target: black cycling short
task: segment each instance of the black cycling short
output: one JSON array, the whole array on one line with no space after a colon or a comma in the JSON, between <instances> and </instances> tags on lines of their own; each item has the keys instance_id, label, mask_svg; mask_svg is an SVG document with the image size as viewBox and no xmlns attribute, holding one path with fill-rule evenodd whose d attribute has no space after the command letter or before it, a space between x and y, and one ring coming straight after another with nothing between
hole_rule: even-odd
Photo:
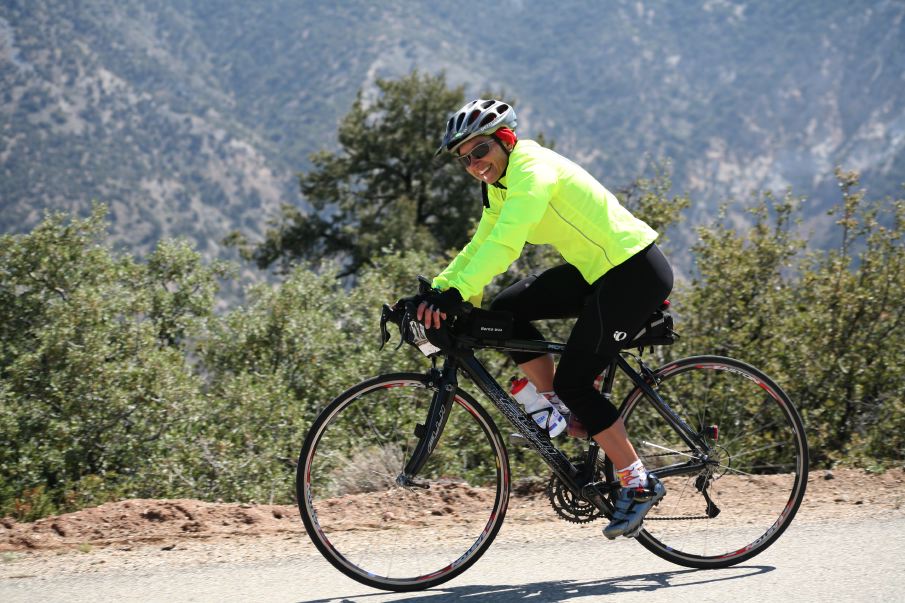
<instances>
[{"instance_id":1,"label":"black cycling short","mask_svg":"<svg viewBox=\"0 0 905 603\"><path fill-rule=\"evenodd\" d=\"M609 364L621 347L623 341L632 339L672 291L673 275L670 265L658 247L654 243L605 274L592 284L587 283L577 268L569 264L554 267L538 275L533 275L507 288L492 301L491 309L512 312L515 320L513 338L526 339L544 339L543 334L529 321L577 317L555 372L554 390L587 429L589 434L595 434L611 426L618 419L618 409L594 388L594 380ZM519 365L544 354L511 352L512 359Z\"/></svg>"}]
</instances>

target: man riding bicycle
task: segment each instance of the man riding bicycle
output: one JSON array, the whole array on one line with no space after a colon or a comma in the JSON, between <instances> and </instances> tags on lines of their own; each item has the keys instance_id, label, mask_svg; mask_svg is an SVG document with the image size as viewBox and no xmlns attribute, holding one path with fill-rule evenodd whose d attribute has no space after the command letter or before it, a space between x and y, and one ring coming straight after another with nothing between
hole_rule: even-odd
<instances>
[{"instance_id":1,"label":"man riding bicycle","mask_svg":"<svg viewBox=\"0 0 905 603\"><path fill-rule=\"evenodd\" d=\"M663 484L647 472L629 440L617 408L594 387L595 378L611 363L624 341L632 339L672 290L673 276L670 265L654 242L659 234L624 208L612 193L578 165L531 140L521 140L516 136L517 121L514 109L503 101L478 99L466 104L450 118L438 153L454 154L469 174L481 182L484 208L477 230L471 240L432 282L434 289L418 306L417 317L428 328L436 328L466 300L479 305L484 287L518 258L526 243L553 245L566 262L508 287L491 302L491 309L514 314L513 338L544 339L531 320L577 318L557 368L551 355L512 351L511 356L535 387L555 404L562 403L604 451L618 469L621 487L612 521L602 531L607 538L636 535L646 513L666 494Z\"/></svg>"}]
</instances>

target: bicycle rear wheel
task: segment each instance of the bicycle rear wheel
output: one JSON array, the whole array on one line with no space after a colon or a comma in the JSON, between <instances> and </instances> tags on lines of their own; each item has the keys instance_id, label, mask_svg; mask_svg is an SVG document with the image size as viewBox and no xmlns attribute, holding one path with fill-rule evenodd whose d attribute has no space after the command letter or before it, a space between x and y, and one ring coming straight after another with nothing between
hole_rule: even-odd
<instances>
[{"instance_id":1,"label":"bicycle rear wheel","mask_svg":"<svg viewBox=\"0 0 905 603\"><path fill-rule=\"evenodd\" d=\"M712 356L691 357L668 364L657 371L659 396L696 432L703 435L711 448L711 464L696 474L661 478L668 492L663 500L649 512L636 539L654 554L680 565L697 568L719 568L733 565L754 557L776 541L792 520L804 496L808 471L808 450L802 421L795 407L780 387L757 369L733 359ZM649 471L689 460L691 452L638 387L628 395L620 411L637 452Z\"/></svg>"},{"instance_id":2,"label":"bicycle rear wheel","mask_svg":"<svg viewBox=\"0 0 905 603\"><path fill-rule=\"evenodd\" d=\"M399 486L396 481L415 446L435 390L430 387L425 374L388 374L361 383L336 398L316 419L304 442L297 471L297 494L301 516L310 538L328 561L350 578L376 588L398 591L422 590L442 583L463 572L487 550L502 525L508 502L510 478L508 459L500 434L489 415L472 397L459 389L438 445L416 479L426 487Z\"/></svg>"}]
</instances>

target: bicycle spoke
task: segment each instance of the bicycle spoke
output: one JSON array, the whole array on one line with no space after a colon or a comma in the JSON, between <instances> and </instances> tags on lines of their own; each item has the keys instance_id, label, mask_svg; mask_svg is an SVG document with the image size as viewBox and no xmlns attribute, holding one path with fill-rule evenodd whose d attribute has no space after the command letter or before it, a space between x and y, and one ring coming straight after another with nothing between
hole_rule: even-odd
<instances>
[{"instance_id":1,"label":"bicycle spoke","mask_svg":"<svg viewBox=\"0 0 905 603\"><path fill-rule=\"evenodd\" d=\"M797 412L781 391L770 385L769 396L763 396L769 379L747 365L725 358L704 357L672 362L659 377L658 393L672 410L707 440L711 424L717 427L706 454L709 461L688 473L670 474L671 465L660 467L658 457L692 459L701 457L687 447L639 388L631 392L622 410L629 436L638 443L639 454L659 477L668 491L664 499L649 512L637 541L661 557L691 567L724 567L749 558L771 544L782 533L801 502L807 477L807 449Z\"/></svg>"},{"instance_id":2,"label":"bicycle spoke","mask_svg":"<svg viewBox=\"0 0 905 603\"><path fill-rule=\"evenodd\" d=\"M427 487L406 487L395 484L418 442L415 426L425 421L435 391L425 386L423 375L368 381L335 400L318 418L307 439L298 465L299 503L308 534L325 557L342 572L363 583L390 590L408 590L441 583L461 572L486 550L502 523L508 498L508 462L500 436L486 412L464 394L457 395L441 437L416 479ZM452 529L440 518L447 515L458 518Z\"/></svg>"},{"instance_id":3,"label":"bicycle spoke","mask_svg":"<svg viewBox=\"0 0 905 603\"><path fill-rule=\"evenodd\" d=\"M695 458L693 455L670 448L665 447L646 440L642 440L641 443L642 446L647 446L651 447L668 452L674 455L679 456L683 456L689 458Z\"/></svg>"},{"instance_id":4,"label":"bicycle spoke","mask_svg":"<svg viewBox=\"0 0 905 603\"><path fill-rule=\"evenodd\" d=\"M731 457L733 461L744 457L753 455L763 451L768 450L780 448L786 445L786 443L777 443L775 444L767 445L740 453L733 453Z\"/></svg>"}]
</instances>

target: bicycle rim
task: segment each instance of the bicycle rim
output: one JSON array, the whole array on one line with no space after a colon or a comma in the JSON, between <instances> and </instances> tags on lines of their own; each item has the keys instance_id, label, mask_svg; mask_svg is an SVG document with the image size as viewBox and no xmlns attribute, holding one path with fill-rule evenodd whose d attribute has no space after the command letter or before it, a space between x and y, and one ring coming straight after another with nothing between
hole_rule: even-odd
<instances>
[{"instance_id":1,"label":"bicycle rim","mask_svg":"<svg viewBox=\"0 0 905 603\"><path fill-rule=\"evenodd\" d=\"M793 518L805 493L808 468L807 445L801 418L786 394L760 371L733 359L706 356L688 358L669 364L658 370L660 396L696 433L703 434L710 448L711 465L696 474L662 478L668 494L650 511L636 540L660 557L681 565L698 568L727 567L754 557L777 540ZM637 452L649 471L689 460L691 451L638 388L627 396L621 412Z\"/></svg>"},{"instance_id":2,"label":"bicycle rim","mask_svg":"<svg viewBox=\"0 0 905 603\"><path fill-rule=\"evenodd\" d=\"M459 390L439 443L415 479L427 487L402 487L395 483L419 438L414 433L425 420L434 390L427 386L426 376L417 374L385 375L357 385L334 400L315 421L305 441L298 466L297 489L300 512L308 534L321 553L340 571L359 582L378 588L397 591L421 590L444 582L463 572L487 550L502 524L508 502L510 480L508 458L498 431L487 413L470 396Z\"/></svg>"}]
</instances>

